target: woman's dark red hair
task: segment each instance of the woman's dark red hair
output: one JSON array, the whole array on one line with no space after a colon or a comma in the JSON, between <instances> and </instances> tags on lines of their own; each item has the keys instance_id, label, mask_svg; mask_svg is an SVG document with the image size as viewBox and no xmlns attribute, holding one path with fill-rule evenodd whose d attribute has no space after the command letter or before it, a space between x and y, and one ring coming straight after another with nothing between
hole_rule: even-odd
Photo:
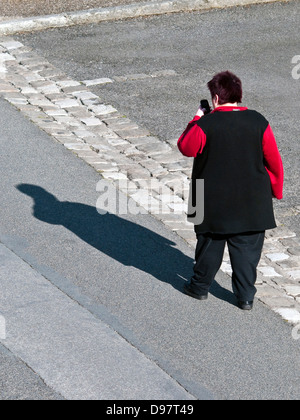
<instances>
[{"instance_id":1,"label":"woman's dark red hair","mask_svg":"<svg viewBox=\"0 0 300 420\"><path fill-rule=\"evenodd\" d=\"M241 103L243 94L242 87L242 83L240 79L234 74L229 71L225 71L215 75L213 79L208 83L208 87L210 91L213 99L217 94L219 98L219 106L227 103Z\"/></svg>"}]
</instances>

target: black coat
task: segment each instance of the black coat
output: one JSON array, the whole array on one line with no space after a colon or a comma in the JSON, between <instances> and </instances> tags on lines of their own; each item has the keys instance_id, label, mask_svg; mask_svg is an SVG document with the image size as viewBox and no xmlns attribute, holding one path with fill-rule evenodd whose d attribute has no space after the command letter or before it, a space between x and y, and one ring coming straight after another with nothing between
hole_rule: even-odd
<instances>
[{"instance_id":1,"label":"black coat","mask_svg":"<svg viewBox=\"0 0 300 420\"><path fill-rule=\"evenodd\" d=\"M197 123L206 135L206 144L202 154L195 158L192 179L204 179L204 223L195 227L196 233L205 233L230 234L259 231L276 228L276 224L274 216L270 178L264 165L263 148L263 137L269 123L262 115L255 111L246 110L242 112L236 111L212 113L201 118Z\"/></svg>"}]
</instances>

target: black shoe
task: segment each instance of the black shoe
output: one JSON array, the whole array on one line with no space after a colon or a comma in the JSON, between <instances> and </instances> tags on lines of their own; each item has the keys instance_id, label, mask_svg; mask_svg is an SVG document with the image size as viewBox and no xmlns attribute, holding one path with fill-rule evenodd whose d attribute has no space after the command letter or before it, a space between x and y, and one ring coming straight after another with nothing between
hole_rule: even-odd
<instances>
[{"instance_id":1,"label":"black shoe","mask_svg":"<svg viewBox=\"0 0 300 420\"><path fill-rule=\"evenodd\" d=\"M243 310L246 311L251 311L253 308L253 301L239 301L238 303L238 307Z\"/></svg>"},{"instance_id":2,"label":"black shoe","mask_svg":"<svg viewBox=\"0 0 300 420\"><path fill-rule=\"evenodd\" d=\"M202 295L198 294L194 292L191 285L189 284L185 284L184 287L184 293L189 296L199 300L203 301L208 299L208 294Z\"/></svg>"}]
</instances>

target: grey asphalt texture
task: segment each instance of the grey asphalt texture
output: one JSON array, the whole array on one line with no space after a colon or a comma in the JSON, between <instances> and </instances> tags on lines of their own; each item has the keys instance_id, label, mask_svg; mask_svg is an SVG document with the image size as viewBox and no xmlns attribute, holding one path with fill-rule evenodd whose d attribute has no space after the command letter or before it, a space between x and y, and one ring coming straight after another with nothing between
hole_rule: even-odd
<instances>
[{"instance_id":1,"label":"grey asphalt texture","mask_svg":"<svg viewBox=\"0 0 300 420\"><path fill-rule=\"evenodd\" d=\"M45 15L55 14L78 11L95 8L119 6L133 3L133 0L58 0L54 1L44 0L5 0L0 3L0 16L8 18L19 17L27 17ZM134 3L138 3L142 0L135 0Z\"/></svg>"},{"instance_id":2,"label":"grey asphalt texture","mask_svg":"<svg viewBox=\"0 0 300 420\"><path fill-rule=\"evenodd\" d=\"M6 321L7 329L4 345L14 354L22 359L48 386L61 394L67 400L153 400L191 400L196 399L152 361L117 333L87 310L60 290L4 245L0 243L0 257L1 263L0 280L2 291L0 298L0 305ZM11 381L3 380L3 390L8 396L12 387Z\"/></svg>"},{"instance_id":3,"label":"grey asphalt texture","mask_svg":"<svg viewBox=\"0 0 300 420\"><path fill-rule=\"evenodd\" d=\"M0 374L0 400L45 400L64 400L61 396L46 385L38 375L20 359L14 356L14 354L7 350L4 346L0 345L0 363L1 367Z\"/></svg>"},{"instance_id":4,"label":"grey asphalt texture","mask_svg":"<svg viewBox=\"0 0 300 420\"><path fill-rule=\"evenodd\" d=\"M205 84L216 72L229 69L241 77L244 85L244 105L262 112L270 122L275 134L283 159L285 171L285 182L284 201L274 203L283 224L300 235L299 215L293 216L289 210L295 206L299 206L299 157L300 153L298 124L299 104L299 80L292 79L292 58L299 53L299 29L300 24L299 1L286 2L203 12L186 13L81 26L73 28L57 29L16 37L22 42L33 47L43 56L76 80L82 80L138 74L151 74L156 71L171 69L176 71L177 76L130 80L91 88L99 96L136 122L164 140L178 138L196 112L200 99L210 96Z\"/></svg>"},{"instance_id":5,"label":"grey asphalt texture","mask_svg":"<svg viewBox=\"0 0 300 420\"><path fill-rule=\"evenodd\" d=\"M253 313L244 313L237 308L228 277L219 272L209 300L201 303L184 295L181 288L191 275L194 251L183 241L152 217L147 215L121 217L114 215L99 216L95 209L97 198L96 185L100 177L95 171L36 127L8 104L1 99L0 125L2 205L0 209L0 241L62 291L120 334L130 343L156 363L194 396L201 399L207 392L216 399L299 399L299 341L292 340L292 327L284 323L281 318L258 302Z\"/></svg>"}]
</instances>

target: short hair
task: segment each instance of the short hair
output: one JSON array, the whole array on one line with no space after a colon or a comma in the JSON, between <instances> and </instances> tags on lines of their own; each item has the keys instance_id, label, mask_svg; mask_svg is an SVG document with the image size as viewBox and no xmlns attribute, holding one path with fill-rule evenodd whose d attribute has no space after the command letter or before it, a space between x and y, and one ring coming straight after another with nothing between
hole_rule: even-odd
<instances>
[{"instance_id":1,"label":"short hair","mask_svg":"<svg viewBox=\"0 0 300 420\"><path fill-rule=\"evenodd\" d=\"M211 81L207 85L210 91L213 99L217 94L219 98L219 104L222 105L228 103L241 103L242 101L243 92L242 87L242 83L240 79L234 74L229 71L227 71L216 74Z\"/></svg>"}]
</instances>

